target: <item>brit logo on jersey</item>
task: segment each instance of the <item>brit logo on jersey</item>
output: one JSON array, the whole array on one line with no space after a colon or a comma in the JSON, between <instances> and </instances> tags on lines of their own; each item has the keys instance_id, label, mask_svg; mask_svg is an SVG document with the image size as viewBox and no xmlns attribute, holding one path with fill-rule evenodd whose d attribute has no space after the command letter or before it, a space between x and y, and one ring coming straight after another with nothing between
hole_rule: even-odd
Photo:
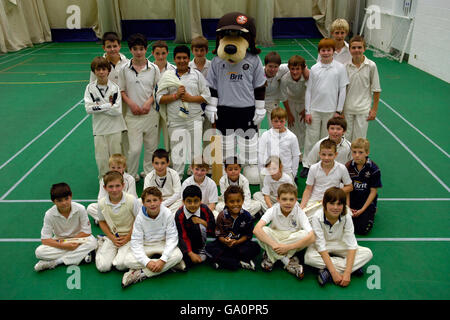
<instances>
[{"instance_id":1,"label":"brit logo on jersey","mask_svg":"<svg viewBox=\"0 0 450 320\"><path fill-rule=\"evenodd\" d=\"M236 73L238 72L228 72L228 73L230 76L229 80L233 82L235 82L243 80L243 75L241 74Z\"/></svg>"},{"instance_id":2,"label":"brit logo on jersey","mask_svg":"<svg viewBox=\"0 0 450 320\"><path fill-rule=\"evenodd\" d=\"M247 17L243 15L239 15L236 19L236 22L241 25L245 24L248 20L248 18Z\"/></svg>"}]
</instances>

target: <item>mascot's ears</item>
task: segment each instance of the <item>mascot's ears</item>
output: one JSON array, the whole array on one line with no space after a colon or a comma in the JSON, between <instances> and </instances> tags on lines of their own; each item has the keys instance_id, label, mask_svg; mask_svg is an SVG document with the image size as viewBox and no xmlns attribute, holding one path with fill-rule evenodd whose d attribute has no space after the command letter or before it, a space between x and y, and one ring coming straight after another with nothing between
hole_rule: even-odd
<instances>
[{"instance_id":1,"label":"mascot's ears","mask_svg":"<svg viewBox=\"0 0 450 320\"><path fill-rule=\"evenodd\" d=\"M216 31L216 46L212 53L216 54L221 39L225 36L238 36L242 37L246 39L249 45L248 49L250 53L254 54L258 54L262 51L255 46L256 29L254 19L240 12L231 12L226 14L219 20Z\"/></svg>"}]
</instances>

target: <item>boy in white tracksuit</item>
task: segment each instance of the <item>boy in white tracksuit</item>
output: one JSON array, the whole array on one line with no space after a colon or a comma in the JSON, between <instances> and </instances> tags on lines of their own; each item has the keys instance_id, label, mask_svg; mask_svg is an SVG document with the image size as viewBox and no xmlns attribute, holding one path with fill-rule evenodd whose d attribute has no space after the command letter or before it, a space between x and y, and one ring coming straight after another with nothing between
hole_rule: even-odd
<instances>
[{"instance_id":1,"label":"boy in white tracksuit","mask_svg":"<svg viewBox=\"0 0 450 320\"><path fill-rule=\"evenodd\" d=\"M133 226L133 231L131 239L131 251L126 258L126 264L130 270L124 274L122 281L122 287L124 288L132 284L160 274L174 267L182 261L183 254L178 247L178 233L173 215L169 209L162 205L162 193L155 187L149 187L143 191L141 197L143 204ZM158 254L158 258L152 257Z\"/></svg>"},{"instance_id":2,"label":"boy in white tracksuit","mask_svg":"<svg viewBox=\"0 0 450 320\"><path fill-rule=\"evenodd\" d=\"M91 69L95 74L97 79L87 85L84 96L85 108L87 113L94 115L92 120L95 150L95 156L99 173L98 178L100 179L108 170L108 162L111 155L117 153L121 153L122 149L121 142L122 132L126 130L126 125L122 115L122 103L120 91L118 85L108 79L108 75L111 69L110 63L104 58L100 57L95 57L91 64Z\"/></svg>"}]
</instances>

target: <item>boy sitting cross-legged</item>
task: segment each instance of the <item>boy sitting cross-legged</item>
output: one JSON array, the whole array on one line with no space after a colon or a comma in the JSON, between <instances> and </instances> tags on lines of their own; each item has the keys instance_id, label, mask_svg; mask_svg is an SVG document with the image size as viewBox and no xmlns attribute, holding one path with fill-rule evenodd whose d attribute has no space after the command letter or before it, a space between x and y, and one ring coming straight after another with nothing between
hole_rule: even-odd
<instances>
[{"instance_id":1,"label":"boy sitting cross-legged","mask_svg":"<svg viewBox=\"0 0 450 320\"><path fill-rule=\"evenodd\" d=\"M264 271L271 271L276 261L281 260L284 265L284 269L301 280L304 276L303 267L294 253L304 249L314 242L315 237L310 224L305 214L299 206L297 200L297 189L294 185L286 183L281 185L278 189L278 203L271 208L267 210L255 227L253 232L257 238L260 245L264 251L261 266Z\"/></svg>"},{"instance_id":2,"label":"boy sitting cross-legged","mask_svg":"<svg viewBox=\"0 0 450 320\"><path fill-rule=\"evenodd\" d=\"M96 253L96 267L101 272L105 272L110 271L112 266L119 270L126 270L125 258L130 249L130 242L134 220L141 206L140 201L133 196L124 192L124 180L122 174L116 171L111 171L106 173L103 179L104 183L104 188L108 195L99 200L98 207L98 213L99 225L105 236L99 237L99 242L98 249Z\"/></svg>"},{"instance_id":3,"label":"boy sitting cross-legged","mask_svg":"<svg viewBox=\"0 0 450 320\"><path fill-rule=\"evenodd\" d=\"M204 262L206 260L205 245L206 247L207 236L214 236L215 222L214 215L206 205L201 203L202 195L201 189L195 185L190 185L185 188L183 192L183 205L177 212L175 217L179 238L178 245L183 254L183 260L186 266L190 267L190 266ZM182 266L180 270L184 270L184 266Z\"/></svg>"},{"instance_id":4,"label":"boy sitting cross-legged","mask_svg":"<svg viewBox=\"0 0 450 320\"><path fill-rule=\"evenodd\" d=\"M41 232L41 239L42 243L35 251L36 257L40 260L34 267L34 271L40 271L48 269L52 269L61 264L70 265L77 265L82 261L91 262L90 252L96 249L97 245L97 240L91 235L91 226L85 209L82 205L72 201L72 193L70 187L65 182L52 185L50 193L52 202L55 204L45 214L43 226Z\"/></svg>"},{"instance_id":5,"label":"boy sitting cross-legged","mask_svg":"<svg viewBox=\"0 0 450 320\"><path fill-rule=\"evenodd\" d=\"M124 274L122 281L122 287L124 288L148 278L159 275L165 272L178 264L182 261L182 253L177 246L178 242L178 234L174 218L172 213L169 209L162 205L162 193L155 187L149 187L143 191L141 197L143 205L140 210L134 222L131 240L131 252L127 255L125 263L130 270Z\"/></svg>"},{"instance_id":6,"label":"boy sitting cross-legged","mask_svg":"<svg viewBox=\"0 0 450 320\"><path fill-rule=\"evenodd\" d=\"M207 244L206 249L207 255L211 258L214 269L224 268L234 270L240 268L255 270L255 265L254 261L260 250L258 244L252 241L253 229L253 218L249 212L243 209L244 197L244 192L240 186L232 185L227 188L224 194L225 202L225 207L223 211L218 214L215 234L216 240Z\"/></svg>"}]
</instances>

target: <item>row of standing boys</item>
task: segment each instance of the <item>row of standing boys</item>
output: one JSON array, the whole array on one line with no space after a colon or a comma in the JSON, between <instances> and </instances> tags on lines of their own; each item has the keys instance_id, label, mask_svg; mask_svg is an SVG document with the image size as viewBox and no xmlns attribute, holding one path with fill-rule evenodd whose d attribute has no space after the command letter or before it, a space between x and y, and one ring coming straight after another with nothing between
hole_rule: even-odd
<instances>
[{"instance_id":1,"label":"row of standing boys","mask_svg":"<svg viewBox=\"0 0 450 320\"><path fill-rule=\"evenodd\" d=\"M202 123L204 132L212 124L202 119L202 107L210 97L205 78L210 63L206 58L209 43L203 38L194 39L191 48L195 58L190 62L190 50L183 45L174 49L175 67L167 62L168 47L163 41L156 41L152 47L155 64L146 59L147 39L135 34L127 42L134 59L129 61L120 52L120 41L112 32L103 36L104 58L96 58L91 65L92 81L86 88L85 103L87 112L93 114L94 145L100 180L99 203L88 206L88 211L106 235L99 238L96 259L97 268L102 271L131 269L123 276L122 287L169 270L186 270L190 265L210 260L214 268L243 268L255 270L255 259L262 247L264 251L261 266L264 271L271 271L276 261L281 261L286 270L301 279L304 273L302 263L318 268L318 280L321 285L331 281L344 286L349 285L351 273L362 273L361 269L372 257L371 250L357 245L354 233L354 220L359 233L366 234L372 228L376 209L377 188L381 187L379 168L368 158L369 144L365 138L369 121L376 118L380 89L376 65L364 55L365 45L363 37L353 37L348 45L344 40L348 32L346 20L339 19L332 24L332 39L323 39L319 44L319 60L309 71L302 56L294 55L285 66L275 51L265 56L265 73L267 78L266 105L271 128L259 138L258 165L262 174L262 190L251 197L248 179L241 173L241 166L235 157L226 161L224 175L220 182L221 197L219 202L216 184L207 175L209 166L202 161L191 166L192 175L181 184L185 163L170 169L169 151L158 149L160 128L167 146L172 135L177 128L192 130L195 122ZM40 260L34 269L38 271L50 268L62 263L71 264L74 260L48 255L46 250L75 251L87 247L77 255L78 263L87 257L95 240L83 225L84 234L58 235L81 240L50 242L51 219L46 215L42 235L43 245L35 252ZM297 202L296 178L300 160L303 167L300 177L307 179L301 203ZM67 191L51 196L55 204L49 216L61 211L57 199L72 197ZM138 200L134 183L145 177L143 194ZM144 172L138 173L139 161L142 145L144 145ZM270 153L274 143L279 145L279 154ZM206 243L207 235L217 237L217 241ZM70 212L83 210L72 203ZM177 77L162 76L168 70ZM66 249L63 245L74 246L78 243L77 249ZM260 246L251 240L254 232ZM325 108L332 100L335 108ZM254 228L255 216L261 218ZM305 257L296 254L305 249ZM149 241L158 245L146 246ZM284 105L284 109L279 107L280 100ZM122 102L129 107L122 109Z\"/></svg>"}]
</instances>

